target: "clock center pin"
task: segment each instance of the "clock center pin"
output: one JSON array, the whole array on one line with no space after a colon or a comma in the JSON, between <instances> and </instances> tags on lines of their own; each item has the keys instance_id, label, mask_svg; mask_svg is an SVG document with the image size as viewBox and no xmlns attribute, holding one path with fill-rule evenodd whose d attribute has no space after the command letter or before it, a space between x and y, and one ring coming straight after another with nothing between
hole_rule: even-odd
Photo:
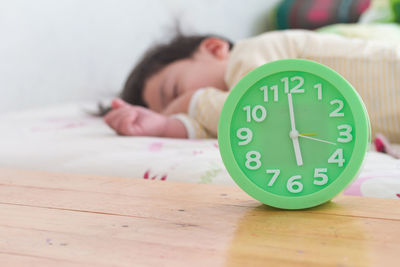
<instances>
[{"instance_id":1,"label":"clock center pin","mask_svg":"<svg viewBox=\"0 0 400 267\"><path fill-rule=\"evenodd\" d=\"M296 130L291 130L293 131L290 131L289 135L291 139L293 139L298 138L299 134L300 133Z\"/></svg>"}]
</instances>

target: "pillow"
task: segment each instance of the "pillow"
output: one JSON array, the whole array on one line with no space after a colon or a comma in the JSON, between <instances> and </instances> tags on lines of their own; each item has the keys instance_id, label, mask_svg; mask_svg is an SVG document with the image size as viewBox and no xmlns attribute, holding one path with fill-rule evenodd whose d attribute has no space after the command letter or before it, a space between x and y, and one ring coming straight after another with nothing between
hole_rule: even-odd
<instances>
[{"instance_id":1,"label":"pillow","mask_svg":"<svg viewBox=\"0 0 400 267\"><path fill-rule=\"evenodd\" d=\"M359 22L362 23L378 23L393 22L395 19L394 12L393 12L398 4L399 0L372 0L370 5L366 11L360 16Z\"/></svg>"},{"instance_id":2,"label":"pillow","mask_svg":"<svg viewBox=\"0 0 400 267\"><path fill-rule=\"evenodd\" d=\"M326 33L333 33L341 35L346 37L353 38L369 39L385 41L386 43L399 44L400 42L400 25L395 23L358 23L356 24L336 24L323 27L316 30L316 31Z\"/></svg>"}]
</instances>

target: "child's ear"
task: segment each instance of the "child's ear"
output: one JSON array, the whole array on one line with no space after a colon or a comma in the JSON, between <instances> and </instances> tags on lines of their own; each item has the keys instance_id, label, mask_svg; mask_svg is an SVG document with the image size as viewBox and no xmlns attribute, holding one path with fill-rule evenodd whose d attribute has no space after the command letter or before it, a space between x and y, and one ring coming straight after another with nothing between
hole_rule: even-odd
<instances>
[{"instance_id":1,"label":"child's ear","mask_svg":"<svg viewBox=\"0 0 400 267\"><path fill-rule=\"evenodd\" d=\"M229 47L229 43L226 41L216 37L211 37L204 39L201 43L199 47L200 52L209 54L219 59L225 59L228 57L230 49Z\"/></svg>"}]
</instances>

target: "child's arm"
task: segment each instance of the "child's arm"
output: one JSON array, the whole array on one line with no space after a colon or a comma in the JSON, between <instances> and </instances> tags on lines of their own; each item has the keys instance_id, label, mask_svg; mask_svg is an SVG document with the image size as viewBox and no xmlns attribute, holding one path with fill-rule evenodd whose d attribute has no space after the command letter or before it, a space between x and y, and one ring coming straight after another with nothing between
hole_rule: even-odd
<instances>
[{"instance_id":1,"label":"child's arm","mask_svg":"<svg viewBox=\"0 0 400 267\"><path fill-rule=\"evenodd\" d=\"M155 136L160 137L183 138L188 138L188 134L184 125L179 119L154 112L146 108L138 106L134 106L127 103L120 99L115 99L112 103L112 109L104 118L105 122L120 135L133 136Z\"/></svg>"}]
</instances>

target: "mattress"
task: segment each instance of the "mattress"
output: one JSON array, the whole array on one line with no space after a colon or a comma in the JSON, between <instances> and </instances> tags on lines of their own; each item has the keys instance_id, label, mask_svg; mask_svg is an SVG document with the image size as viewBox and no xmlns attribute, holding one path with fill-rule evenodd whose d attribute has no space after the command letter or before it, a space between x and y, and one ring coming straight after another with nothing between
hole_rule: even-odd
<instances>
[{"instance_id":1,"label":"mattress","mask_svg":"<svg viewBox=\"0 0 400 267\"><path fill-rule=\"evenodd\" d=\"M235 185L224 167L219 153L217 140L213 139L193 140L143 137L125 137L116 135L100 118L91 115L86 111L93 110L95 103L74 103L8 113L0 115L0 168L9 168L58 172L134 178L166 181L170 180L197 183L228 185ZM363 168L359 176L343 193L347 195L400 199L400 161L385 154L370 150L367 155Z\"/></svg>"}]
</instances>

